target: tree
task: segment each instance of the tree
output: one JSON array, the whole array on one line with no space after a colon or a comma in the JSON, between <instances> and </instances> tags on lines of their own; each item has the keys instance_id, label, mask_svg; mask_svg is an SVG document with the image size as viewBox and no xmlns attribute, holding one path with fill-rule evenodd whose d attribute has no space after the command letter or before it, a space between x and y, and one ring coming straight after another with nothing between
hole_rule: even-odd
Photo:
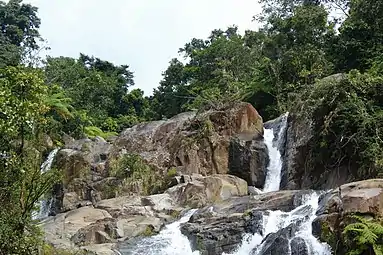
<instances>
[{"instance_id":1,"label":"tree","mask_svg":"<svg viewBox=\"0 0 383 255\"><path fill-rule=\"evenodd\" d=\"M335 45L333 54L337 57L338 61L337 66L340 71L348 71L352 69L359 69L360 71L364 71L370 68L375 58L379 57L383 52L383 28L381 24L383 24L383 18L381 14L383 11L383 4L381 1L367 0L351 0L349 14L347 18L339 29L340 33L338 43Z\"/></svg>"},{"instance_id":2,"label":"tree","mask_svg":"<svg viewBox=\"0 0 383 255\"><path fill-rule=\"evenodd\" d=\"M234 26L229 28L225 31L219 30L212 31L210 37L206 40L198 39L194 38L182 48L178 51L183 54L184 58L189 60L185 65L177 59L172 60L168 68L163 74L163 79L160 83L160 86L154 92L153 102L155 106L153 110L157 112L158 117L164 116L169 117L186 110L197 108L204 104L212 104L213 100L227 98L240 98L240 92L245 86L245 84L253 74L253 59L249 48L244 46L244 38L238 32L238 28ZM210 97L213 92L214 96Z\"/></svg>"},{"instance_id":3,"label":"tree","mask_svg":"<svg viewBox=\"0 0 383 255\"><path fill-rule=\"evenodd\" d=\"M2 242L0 246L0 254L7 254L17 252L17 254L36 254L38 246L40 234L31 221L31 215L36 203L54 184L55 176L54 172L40 173L41 153L36 149L38 136L46 122L44 115L49 109L44 102L47 96L47 87L44 83L41 72L23 67L8 67L0 70L0 131L2 135L0 139L1 156L0 161L0 220L1 224L0 231L0 238Z\"/></svg>"},{"instance_id":4,"label":"tree","mask_svg":"<svg viewBox=\"0 0 383 255\"><path fill-rule=\"evenodd\" d=\"M56 58L48 57L45 67L46 79L48 83L52 85L57 84L63 89L65 96L71 99L71 105L78 111L83 111L89 118L89 125L102 127L108 118L119 118L120 116L130 114L128 111L132 107L128 92L129 87L134 86L133 74L126 65L117 66L107 61L102 60L82 54L81 53L79 59L63 57ZM110 131L118 131L123 127L118 127L117 130L107 130Z\"/></svg>"},{"instance_id":5,"label":"tree","mask_svg":"<svg viewBox=\"0 0 383 255\"><path fill-rule=\"evenodd\" d=\"M4 67L8 65L18 65L22 59L26 57L31 53L39 49L38 40L40 37L38 29L40 25L40 20L37 15L37 8L29 4L22 4L22 0L9 0L7 4L0 0L0 24L1 28L0 39L0 44L2 51L0 55L0 67Z\"/></svg>"}]
</instances>

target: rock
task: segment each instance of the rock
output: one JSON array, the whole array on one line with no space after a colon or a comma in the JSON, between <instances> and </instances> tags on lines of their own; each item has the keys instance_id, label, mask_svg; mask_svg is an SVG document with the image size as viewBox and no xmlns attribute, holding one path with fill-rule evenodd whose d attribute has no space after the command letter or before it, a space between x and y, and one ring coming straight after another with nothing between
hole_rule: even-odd
<instances>
[{"instance_id":1,"label":"rock","mask_svg":"<svg viewBox=\"0 0 383 255\"><path fill-rule=\"evenodd\" d=\"M267 148L261 136L252 134L239 134L231 139L230 143L229 152L229 174L235 175L247 181L248 184L254 186L258 188L263 188L266 176L266 168L268 164L268 153Z\"/></svg>"},{"instance_id":2,"label":"rock","mask_svg":"<svg viewBox=\"0 0 383 255\"><path fill-rule=\"evenodd\" d=\"M84 201L80 199L78 195L74 192L64 193L64 195L62 209L63 212L65 212L76 209L77 208L85 206L88 206L92 204L90 201Z\"/></svg>"},{"instance_id":3,"label":"rock","mask_svg":"<svg viewBox=\"0 0 383 255\"><path fill-rule=\"evenodd\" d=\"M237 177L229 175L214 175L210 176L207 176L200 179L176 186L167 190L167 193L171 195L181 206L189 205L193 208L201 207L206 205L209 203L213 203L223 201L235 196L243 196L247 195L247 183L243 180Z\"/></svg>"},{"instance_id":4,"label":"rock","mask_svg":"<svg viewBox=\"0 0 383 255\"><path fill-rule=\"evenodd\" d=\"M223 252L229 253L234 251L242 242L243 235L246 233L255 234L255 233L262 234L263 228L263 214L268 210L280 210L290 211L296 207L296 197L301 197L309 191L281 191L277 192L271 192L256 196L252 196L234 197L215 204L204 207L195 212L187 223L183 224L181 230L190 240L193 248L198 249L203 254L220 254ZM265 252L282 252L272 254L286 254L281 251L289 250L288 241L286 247L286 242L297 230L297 225L293 224L277 234L279 236L270 237L270 248L265 247ZM303 213L302 211L313 209L309 207L303 207L297 214ZM280 242L279 247L271 247L273 242ZM297 224L301 224L299 220Z\"/></svg>"},{"instance_id":5,"label":"rock","mask_svg":"<svg viewBox=\"0 0 383 255\"><path fill-rule=\"evenodd\" d=\"M181 232L189 238L192 250L199 250L201 255L210 254L222 254L222 252L231 253L242 240L242 236L245 229L245 222L241 214L233 214L226 217L213 218L207 221L200 221L182 224L181 228Z\"/></svg>"},{"instance_id":6,"label":"rock","mask_svg":"<svg viewBox=\"0 0 383 255\"><path fill-rule=\"evenodd\" d=\"M110 144L101 138L95 138L93 141L89 139L74 140L67 138L65 147L58 152L56 158L56 167L63 172L63 182L61 185L57 185L53 192L55 200L54 212L58 213L73 209L96 201L103 196L96 193L93 187L95 185L99 182L108 177L107 162L109 156ZM102 189L99 193L103 193Z\"/></svg>"},{"instance_id":7,"label":"rock","mask_svg":"<svg viewBox=\"0 0 383 255\"><path fill-rule=\"evenodd\" d=\"M66 249L74 247L74 245L71 241L72 236L73 236L81 229L99 220L106 219L112 219L111 215L107 211L90 207L81 207L83 208L76 209L66 213L60 214L54 217L47 219L41 223L43 229L46 235L47 241L52 244L57 248L61 248Z\"/></svg>"},{"instance_id":8,"label":"rock","mask_svg":"<svg viewBox=\"0 0 383 255\"><path fill-rule=\"evenodd\" d=\"M281 191L265 193L257 196L250 196L234 197L212 205L209 205L200 209L192 215L191 220L196 219L203 218L207 218L211 217L213 211L215 214L215 216L223 216L232 214L237 213L244 213L252 211L275 210L279 210L287 212L292 210L300 204L296 205L296 198L304 195L311 191L289 190L284 190L286 191Z\"/></svg>"},{"instance_id":9,"label":"rock","mask_svg":"<svg viewBox=\"0 0 383 255\"><path fill-rule=\"evenodd\" d=\"M342 209L342 202L340 196L339 189L335 189L330 191L323 194L319 197L319 205L317 210L316 215L331 214L329 213L340 212Z\"/></svg>"},{"instance_id":10,"label":"rock","mask_svg":"<svg viewBox=\"0 0 383 255\"><path fill-rule=\"evenodd\" d=\"M362 181L345 184L340 187L340 191L343 208L343 213L346 214L356 213L363 214L371 214L375 216L379 217L383 216L383 179L371 179Z\"/></svg>"},{"instance_id":11,"label":"rock","mask_svg":"<svg viewBox=\"0 0 383 255\"><path fill-rule=\"evenodd\" d=\"M97 208L89 207L83 207L59 214L43 221L42 226L46 234L47 240L56 247L67 249L71 247L86 247L93 251L93 245L100 244L121 242L138 236L158 233L165 224L170 222L175 219L173 215L179 215L183 208L178 207L169 194L160 194L145 197L137 196L125 196L106 200L102 200L97 203Z\"/></svg>"},{"instance_id":12,"label":"rock","mask_svg":"<svg viewBox=\"0 0 383 255\"><path fill-rule=\"evenodd\" d=\"M383 215L383 179L371 179L362 181L354 182L342 185L337 189L335 189L322 195L319 200L319 207L316 214L319 215L335 213L341 213L345 215L354 213L363 214L371 214L379 217Z\"/></svg>"},{"instance_id":13,"label":"rock","mask_svg":"<svg viewBox=\"0 0 383 255\"><path fill-rule=\"evenodd\" d=\"M248 194L253 195L258 195L262 194L262 191L259 189L253 186L248 186Z\"/></svg>"},{"instance_id":14,"label":"rock","mask_svg":"<svg viewBox=\"0 0 383 255\"><path fill-rule=\"evenodd\" d=\"M309 252L308 248L304 239L300 237L295 237L291 240L290 244L291 248L291 255L310 255Z\"/></svg>"},{"instance_id":15,"label":"rock","mask_svg":"<svg viewBox=\"0 0 383 255\"><path fill-rule=\"evenodd\" d=\"M46 148L47 149L53 149L54 145L54 144L50 136L46 134L42 134L40 138L40 139L42 146Z\"/></svg>"},{"instance_id":16,"label":"rock","mask_svg":"<svg viewBox=\"0 0 383 255\"><path fill-rule=\"evenodd\" d=\"M306 118L304 114L297 112L289 115L288 122L287 136L285 152L285 164L282 171L283 175L282 176L281 189L307 189L326 190L338 187L338 186L353 180L348 171L348 166L341 166L331 170L325 170L322 165L316 165L308 167L307 163L311 161L309 152L311 151L313 147L318 147L312 140L314 136L313 123L311 119Z\"/></svg>"},{"instance_id":17,"label":"rock","mask_svg":"<svg viewBox=\"0 0 383 255\"><path fill-rule=\"evenodd\" d=\"M119 254L115 248L116 245L112 243L107 243L105 244L94 244L89 246L85 246L81 247L83 251L87 252L91 252L91 254L102 255L115 255Z\"/></svg>"},{"instance_id":18,"label":"rock","mask_svg":"<svg viewBox=\"0 0 383 255\"><path fill-rule=\"evenodd\" d=\"M337 213L333 213L329 214L326 214L319 216L313 221L312 226L312 232L315 237L319 238L323 241L327 242L329 238L328 237L329 232L335 233L338 229L340 221L340 215Z\"/></svg>"},{"instance_id":19,"label":"rock","mask_svg":"<svg viewBox=\"0 0 383 255\"><path fill-rule=\"evenodd\" d=\"M283 228L275 233L271 233L262 241L261 248L258 254L266 255L281 254L289 254L290 246L289 241L294 235L297 231L299 226L299 223L292 223L285 228Z\"/></svg>"},{"instance_id":20,"label":"rock","mask_svg":"<svg viewBox=\"0 0 383 255\"><path fill-rule=\"evenodd\" d=\"M117 234L121 231L117 231L117 227L116 220L112 218L106 218L104 219L98 220L95 222L78 230L71 238L71 241L76 245L80 246L84 246L92 244L115 243L117 238L123 237Z\"/></svg>"},{"instance_id":21,"label":"rock","mask_svg":"<svg viewBox=\"0 0 383 255\"><path fill-rule=\"evenodd\" d=\"M195 112L188 112L180 114L166 121L158 121L139 124L122 132L113 144L113 155L117 156L126 153L138 153L148 162L149 162L158 169L166 170L172 167L177 167L185 174L190 175L194 173L206 175L217 174L228 174L229 150L230 137L240 133L253 133L255 137L263 132L263 128L262 119L254 108L249 103L241 103L233 105L229 108L214 110L209 110L197 115ZM205 135L205 131L210 133Z\"/></svg>"},{"instance_id":22,"label":"rock","mask_svg":"<svg viewBox=\"0 0 383 255\"><path fill-rule=\"evenodd\" d=\"M256 233L262 236L263 234L263 212L261 211L251 210L253 211L250 211L248 216L246 216L250 219L246 219L245 230L246 233L254 234Z\"/></svg>"},{"instance_id":23,"label":"rock","mask_svg":"<svg viewBox=\"0 0 383 255\"><path fill-rule=\"evenodd\" d=\"M304 165L306 161L307 154L306 153L309 149L309 144L313 136L312 131L312 122L307 119L303 116L298 114L289 114L288 121L287 136L286 140L285 159L286 163L284 171L284 176L282 177L281 188L284 189L299 189L305 181L306 175Z\"/></svg>"}]
</instances>

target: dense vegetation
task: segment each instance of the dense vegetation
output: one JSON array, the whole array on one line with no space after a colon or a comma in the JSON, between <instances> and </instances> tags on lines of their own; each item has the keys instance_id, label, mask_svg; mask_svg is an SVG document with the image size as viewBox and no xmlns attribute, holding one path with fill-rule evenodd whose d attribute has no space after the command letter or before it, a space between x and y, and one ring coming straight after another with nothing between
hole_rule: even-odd
<instances>
[{"instance_id":1,"label":"dense vegetation","mask_svg":"<svg viewBox=\"0 0 383 255\"><path fill-rule=\"evenodd\" d=\"M119 66L105 60L81 53L77 59L66 57L49 57L42 62L36 55L40 48L39 43L42 39L39 34L40 21L36 8L19 0L11 0L6 3L0 1L0 181L0 254L36 254L42 243L39 232L31 218L36 202L56 181L54 171L40 175L39 165L47 152L45 138L48 134L56 144L61 144L64 133L76 138L100 136L107 137L142 121L167 118L186 110L204 107L215 107L230 101L240 100L252 103L266 120L276 117L287 110L296 112L313 122L315 132L314 143L319 145L312 149L313 164L324 166L324 171L331 171L340 166L352 165L351 174L358 178L373 177L383 172L383 18L383 2L374 0L260 0L264 8L262 14L253 18L262 25L259 30L240 34L235 26L223 30L215 29L207 39L192 39L178 51L184 55L184 61L174 58L170 63L153 95L147 98L140 89L132 89L135 77L127 64ZM328 75L344 73L321 80ZM365 242L363 247L374 244Z\"/></svg>"}]
</instances>

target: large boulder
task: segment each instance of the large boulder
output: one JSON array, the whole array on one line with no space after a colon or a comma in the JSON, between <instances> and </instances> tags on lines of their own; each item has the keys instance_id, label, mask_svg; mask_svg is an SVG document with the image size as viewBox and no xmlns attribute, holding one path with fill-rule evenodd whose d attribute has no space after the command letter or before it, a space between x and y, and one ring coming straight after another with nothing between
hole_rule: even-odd
<instances>
[{"instance_id":1,"label":"large boulder","mask_svg":"<svg viewBox=\"0 0 383 255\"><path fill-rule=\"evenodd\" d=\"M211 218L207 220L203 220L201 219L192 223L187 223L181 226L181 232L189 238L192 250L198 250L201 255L219 254L232 252L238 245L241 241L245 230L246 224L242 214L233 214L226 217Z\"/></svg>"},{"instance_id":2,"label":"large boulder","mask_svg":"<svg viewBox=\"0 0 383 255\"><path fill-rule=\"evenodd\" d=\"M229 173L237 176L247 181L249 185L259 188L263 188L266 176L266 170L269 160L267 147L263 141L263 137L258 137L254 139L253 135L243 134L239 134L234 137L230 140L229 155Z\"/></svg>"},{"instance_id":3,"label":"large boulder","mask_svg":"<svg viewBox=\"0 0 383 255\"><path fill-rule=\"evenodd\" d=\"M182 206L199 207L206 206L204 205L220 202L226 200L232 197L243 196L247 195L248 189L247 182L237 177L229 175L220 175L215 175L202 177L197 180L183 184L171 188L166 192L169 194Z\"/></svg>"},{"instance_id":4,"label":"large boulder","mask_svg":"<svg viewBox=\"0 0 383 255\"><path fill-rule=\"evenodd\" d=\"M379 217L383 217L383 179L372 179L368 180L350 183L341 186L340 191L342 204L343 214L359 213L360 214L370 214Z\"/></svg>"},{"instance_id":5,"label":"large boulder","mask_svg":"<svg viewBox=\"0 0 383 255\"><path fill-rule=\"evenodd\" d=\"M317 211L317 217L313 223L313 234L321 240L332 246L335 252L339 252L343 246L341 234L345 226L353 221L351 216L358 215L378 219L383 216L383 179L370 179L367 180L349 183L342 185L338 188L330 191L320 197L319 205L320 205Z\"/></svg>"},{"instance_id":6,"label":"large boulder","mask_svg":"<svg viewBox=\"0 0 383 255\"><path fill-rule=\"evenodd\" d=\"M89 139L74 140L67 137L67 141L65 147L58 151L55 162L55 166L62 171L63 175L62 183L56 185L53 191L53 195L54 201L52 211L55 214L66 211L96 202L95 200L99 199L100 195L96 194L97 190L94 189L93 184L108 177L108 172L106 166L111 144L103 139L97 137L93 140Z\"/></svg>"},{"instance_id":7,"label":"large boulder","mask_svg":"<svg viewBox=\"0 0 383 255\"><path fill-rule=\"evenodd\" d=\"M145 160L159 169L165 170L175 166L181 174L200 174L204 175L219 174L224 174L229 172L229 152L230 138L236 135L244 133L248 134L255 139L261 137L263 132L263 125L262 118L250 104L246 103L240 103L216 110L209 110L196 115L196 112L188 112L180 114L166 121L158 121L139 124L122 132L113 145L113 154L117 156L126 153L139 153Z\"/></svg>"}]
</instances>

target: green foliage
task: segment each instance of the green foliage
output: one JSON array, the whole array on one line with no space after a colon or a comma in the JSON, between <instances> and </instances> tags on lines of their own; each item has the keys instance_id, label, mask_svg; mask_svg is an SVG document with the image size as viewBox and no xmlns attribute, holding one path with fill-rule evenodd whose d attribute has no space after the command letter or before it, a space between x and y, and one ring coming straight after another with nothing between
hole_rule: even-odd
<instances>
[{"instance_id":1,"label":"green foliage","mask_svg":"<svg viewBox=\"0 0 383 255\"><path fill-rule=\"evenodd\" d=\"M311 88L301 97L305 99L303 103L295 105L297 108L304 109L305 114L314 122L314 136L312 144L321 146L313 146L310 152L313 163L312 167L324 167L323 176L327 171L331 171L340 167L347 167L349 172L355 178L360 179L377 176L376 174L383 171L382 150L383 152L383 121L383 109L381 92L383 88L383 77L378 77L367 74L361 74L357 72L353 72L345 76L331 77L320 82Z\"/></svg>"},{"instance_id":2,"label":"green foliage","mask_svg":"<svg viewBox=\"0 0 383 255\"><path fill-rule=\"evenodd\" d=\"M155 228L151 225L147 225L145 229L141 234L141 235L146 237L151 236L155 234L154 229Z\"/></svg>"},{"instance_id":3,"label":"green foliage","mask_svg":"<svg viewBox=\"0 0 383 255\"><path fill-rule=\"evenodd\" d=\"M346 243L348 250L348 255L355 255L364 254L364 252L370 252L371 255L373 251L377 255L383 255L383 223L373 220L369 220L361 216L352 216L357 222L347 225L342 233Z\"/></svg>"},{"instance_id":4,"label":"green foliage","mask_svg":"<svg viewBox=\"0 0 383 255\"><path fill-rule=\"evenodd\" d=\"M175 177L177 174L177 169L175 168L170 168L167 172L167 177L170 178Z\"/></svg>"},{"instance_id":5,"label":"green foliage","mask_svg":"<svg viewBox=\"0 0 383 255\"><path fill-rule=\"evenodd\" d=\"M40 24L40 20L37 16L37 8L29 4L22 3L22 0L11 0L6 3L0 0L0 27L2 28L0 31L0 44L1 48L0 59L0 68L4 68L6 66L17 66L23 59L25 63L27 57L39 48L37 41L40 37L38 30Z\"/></svg>"},{"instance_id":6,"label":"green foliage","mask_svg":"<svg viewBox=\"0 0 383 255\"><path fill-rule=\"evenodd\" d=\"M93 126L88 126L84 128L84 131L87 136L91 138L93 138L97 136L99 136L105 139L109 138L108 137L117 135L117 133L115 132L103 132L100 128Z\"/></svg>"},{"instance_id":7,"label":"green foliage","mask_svg":"<svg viewBox=\"0 0 383 255\"><path fill-rule=\"evenodd\" d=\"M143 195L157 194L165 191L171 183L172 178L177 175L176 168L170 168L166 173L163 173L154 167L147 164L141 156L136 154L126 154L121 157L111 161L109 171L109 176L116 177L120 184L120 185L107 191L111 194L117 194L125 191L128 192L132 192L132 190L137 190L137 186L141 188L140 192Z\"/></svg>"},{"instance_id":8,"label":"green foliage","mask_svg":"<svg viewBox=\"0 0 383 255\"><path fill-rule=\"evenodd\" d=\"M0 159L0 219L1 223L0 236L2 243L0 247L0 254L37 254L37 250L41 242L41 234L31 220L31 215L35 208L36 202L50 189L57 179L57 174L54 170L41 174L40 167L42 160L42 153L37 150L40 146L38 142L39 134L48 122L44 117L49 108L45 103L45 99L48 95L47 88L41 77L41 73L30 68L18 67L8 67L0 70L0 121L0 147L2 155Z\"/></svg>"},{"instance_id":9,"label":"green foliage","mask_svg":"<svg viewBox=\"0 0 383 255\"><path fill-rule=\"evenodd\" d=\"M328 223L326 222L322 222L321 225L321 231L320 240L325 242L332 247L333 251L337 252L337 246L338 238L337 234L332 231Z\"/></svg>"},{"instance_id":10,"label":"green foliage","mask_svg":"<svg viewBox=\"0 0 383 255\"><path fill-rule=\"evenodd\" d=\"M128 92L128 88L134 84L133 75L128 66L116 66L109 62L81 54L79 59L75 59L66 57L53 58L49 57L46 62L45 68L46 79L49 84L58 84L61 90L61 98L69 98L65 102L70 104L74 110L71 115L73 116L70 121L65 120L65 124L61 119L62 130L77 137L82 137L85 126L94 126L99 128L108 132L118 132L139 122L147 119L151 113L149 107L149 100L143 96L143 90L137 89Z\"/></svg>"},{"instance_id":11,"label":"green foliage","mask_svg":"<svg viewBox=\"0 0 383 255\"><path fill-rule=\"evenodd\" d=\"M110 176L116 177L121 183L121 188L123 191L124 187L129 191L132 191L128 189L134 189L134 186L138 185L141 189L142 194L145 195L155 194L158 193L164 189L164 176L157 172L153 167L148 165L142 158L142 157L136 154L126 154L120 158L113 161L110 166L109 172Z\"/></svg>"},{"instance_id":12,"label":"green foliage","mask_svg":"<svg viewBox=\"0 0 383 255\"><path fill-rule=\"evenodd\" d=\"M381 14L383 11L383 4L381 1L369 0L350 0L350 7L349 14L341 26L338 40L334 47L335 48L334 55L337 56L337 64L339 69L348 71L352 69L357 69L361 71L365 71L370 68L374 59L383 53L383 49L382 45L383 39L383 28L381 25L383 21L383 18Z\"/></svg>"}]
</instances>

